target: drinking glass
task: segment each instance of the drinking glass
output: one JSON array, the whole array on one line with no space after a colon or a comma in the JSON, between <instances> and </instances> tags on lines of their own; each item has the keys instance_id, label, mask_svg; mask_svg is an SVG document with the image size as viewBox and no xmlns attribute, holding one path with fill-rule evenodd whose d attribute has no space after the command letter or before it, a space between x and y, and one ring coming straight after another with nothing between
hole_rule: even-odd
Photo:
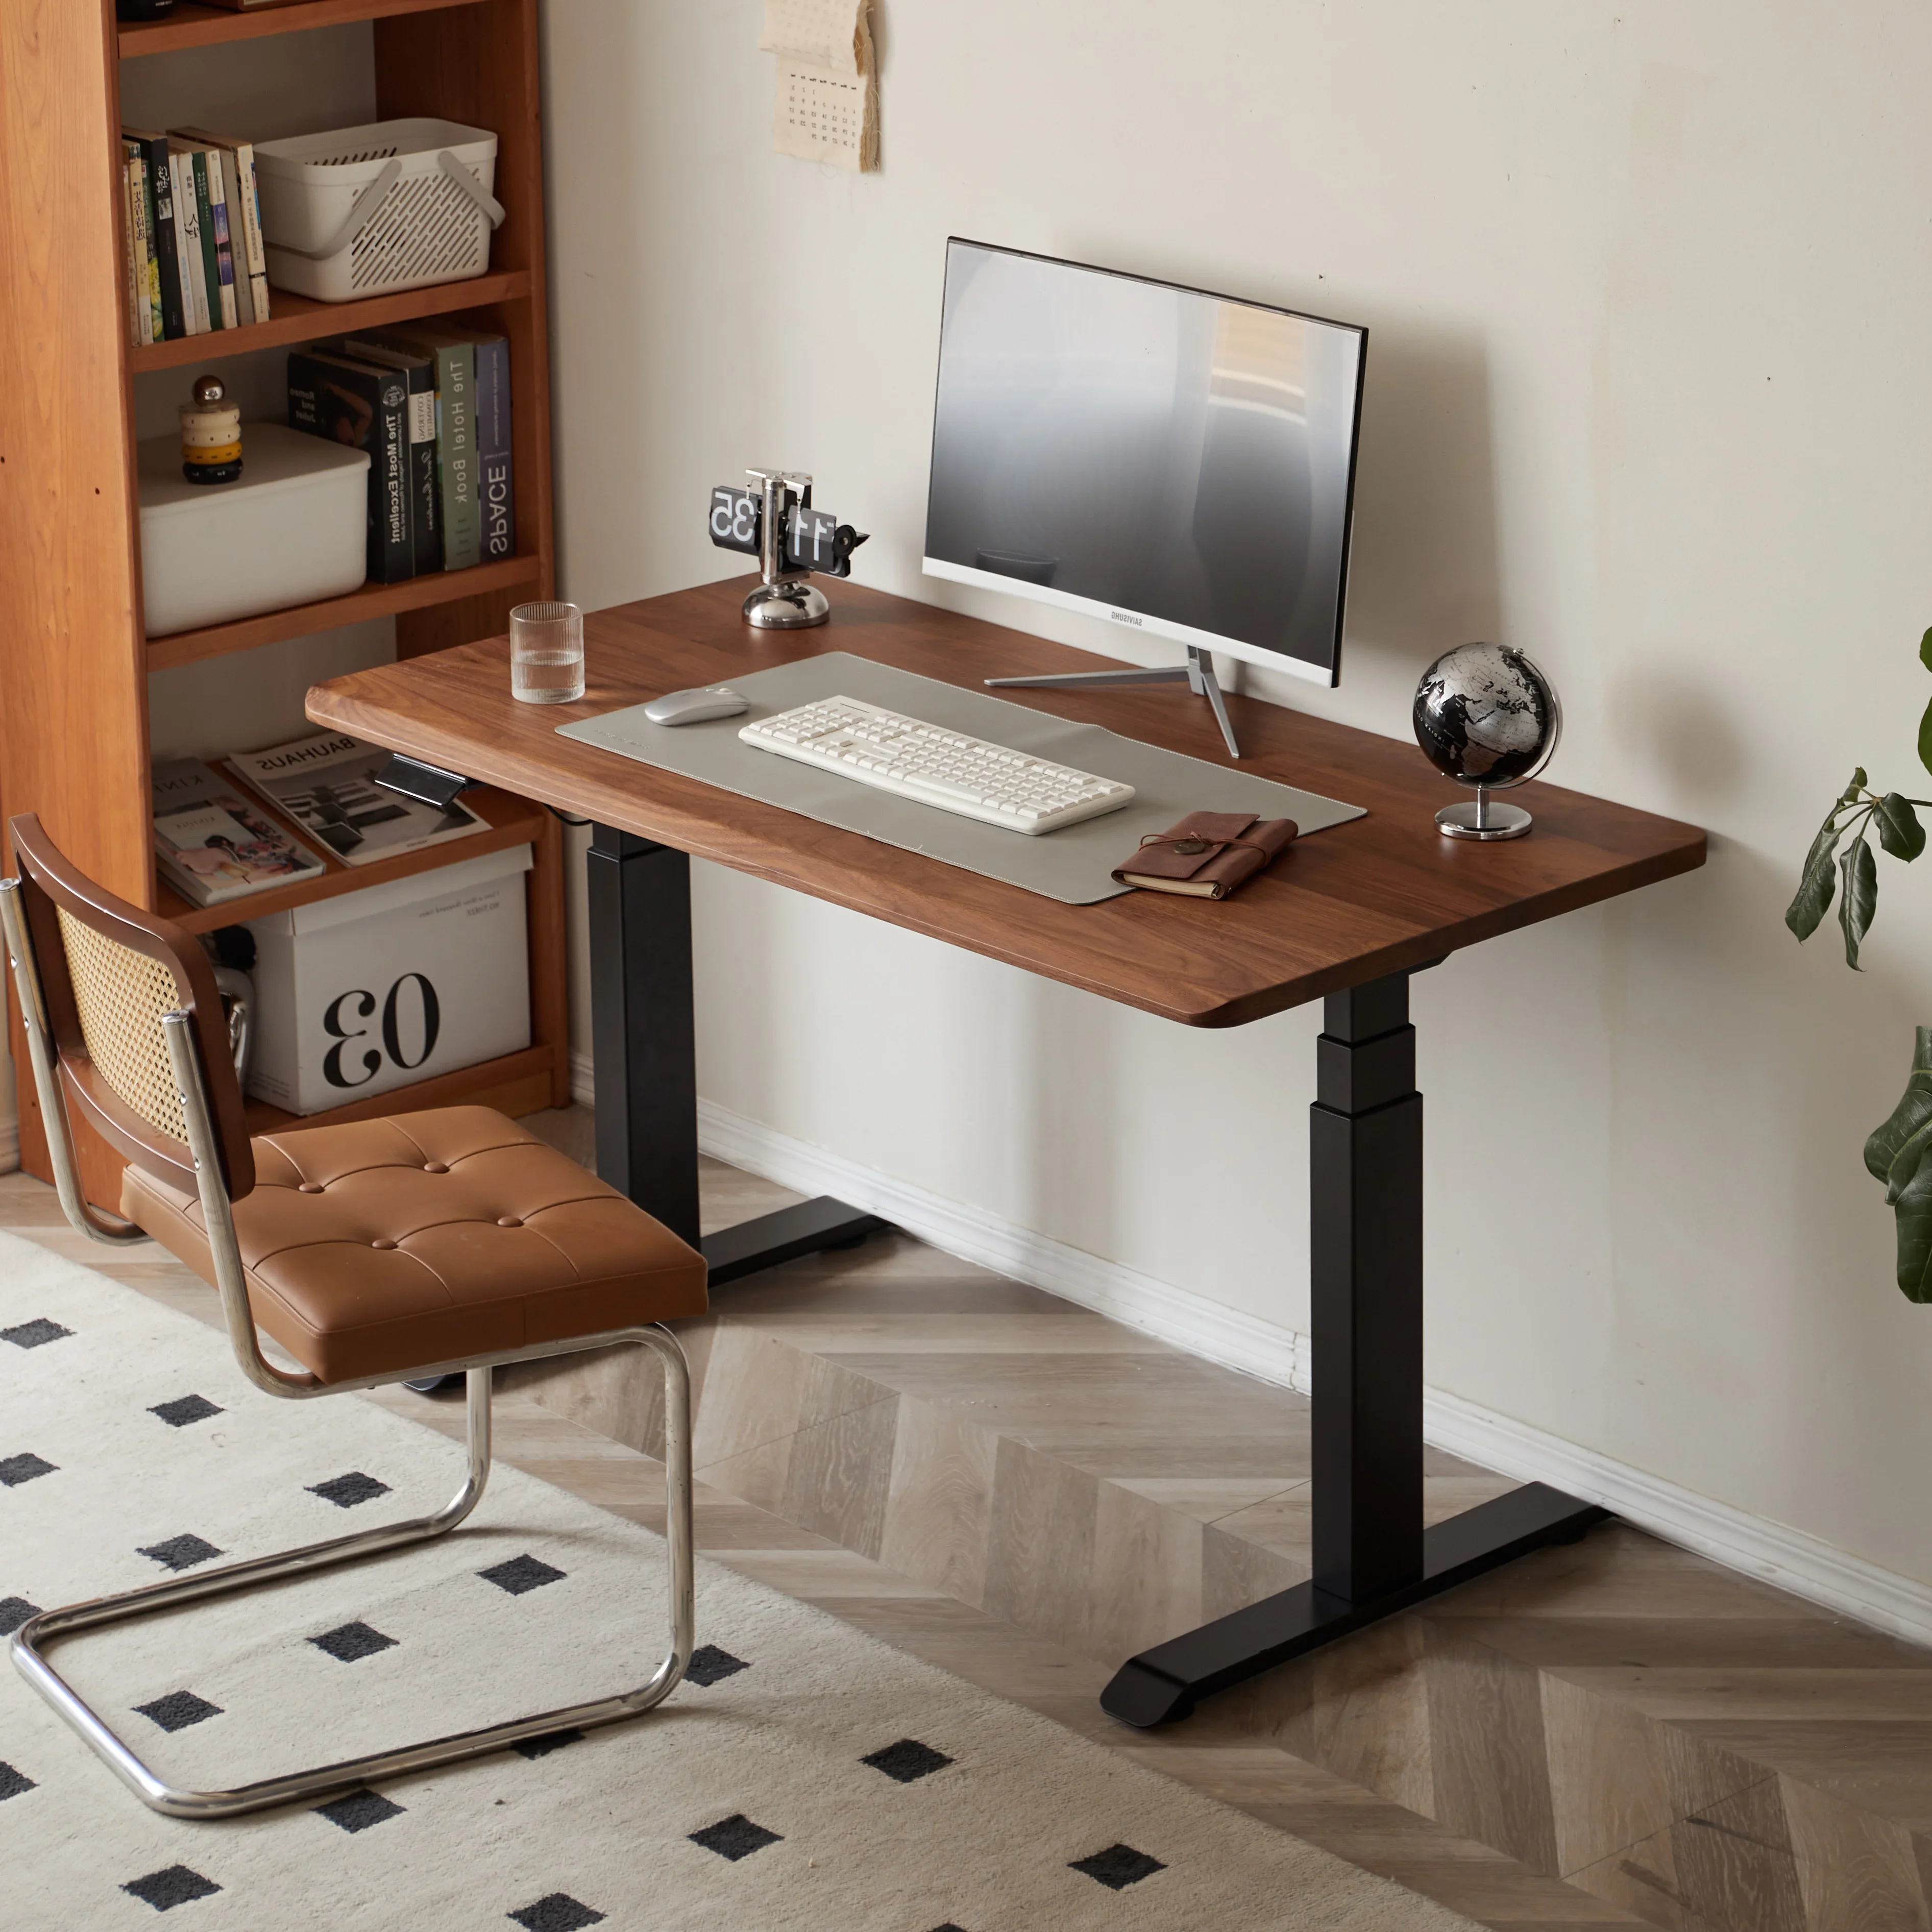
<instances>
[{"instance_id":1,"label":"drinking glass","mask_svg":"<svg viewBox=\"0 0 1932 1932\"><path fill-rule=\"evenodd\" d=\"M571 702L582 698L585 688L582 614L578 607L568 602L538 602L516 606L509 613L513 697L522 701L536 704Z\"/></svg>"}]
</instances>

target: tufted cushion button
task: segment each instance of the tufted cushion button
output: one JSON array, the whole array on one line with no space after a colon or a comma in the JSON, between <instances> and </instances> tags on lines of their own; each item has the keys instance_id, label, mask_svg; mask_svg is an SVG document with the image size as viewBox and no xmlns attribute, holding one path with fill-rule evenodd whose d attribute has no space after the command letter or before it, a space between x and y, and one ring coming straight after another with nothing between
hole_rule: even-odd
<instances>
[{"instance_id":1,"label":"tufted cushion button","mask_svg":"<svg viewBox=\"0 0 1932 1932\"><path fill-rule=\"evenodd\" d=\"M423 1170L425 1173L436 1174L446 1174L450 1171L446 1164L433 1161L424 1164Z\"/></svg>"},{"instance_id":2,"label":"tufted cushion button","mask_svg":"<svg viewBox=\"0 0 1932 1932\"><path fill-rule=\"evenodd\" d=\"M323 1190L322 1184L308 1181L298 1183L298 1191L308 1194L320 1194Z\"/></svg>"},{"instance_id":3,"label":"tufted cushion button","mask_svg":"<svg viewBox=\"0 0 1932 1932\"><path fill-rule=\"evenodd\" d=\"M501 1227L509 1228L520 1227L524 1223L519 1217L507 1216L499 1217L496 1225Z\"/></svg>"},{"instance_id":4,"label":"tufted cushion button","mask_svg":"<svg viewBox=\"0 0 1932 1932\"><path fill-rule=\"evenodd\" d=\"M386 1250L396 1249L398 1244L393 1240L384 1238L374 1240L370 1244L373 1249Z\"/></svg>"}]
</instances>

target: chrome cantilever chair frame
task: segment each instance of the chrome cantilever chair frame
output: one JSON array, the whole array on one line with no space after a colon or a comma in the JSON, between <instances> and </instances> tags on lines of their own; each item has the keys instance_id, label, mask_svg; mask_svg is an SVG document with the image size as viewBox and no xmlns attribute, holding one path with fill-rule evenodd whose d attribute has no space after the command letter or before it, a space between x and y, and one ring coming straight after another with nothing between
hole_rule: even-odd
<instances>
[{"instance_id":1,"label":"chrome cantilever chair frame","mask_svg":"<svg viewBox=\"0 0 1932 1932\"><path fill-rule=\"evenodd\" d=\"M466 1378L468 1470L461 1490L437 1513L36 1614L13 1634L9 1649L16 1666L137 1796L155 1810L182 1819L223 1818L353 1789L374 1780L480 1755L557 1730L590 1728L639 1716L667 1698L684 1676L694 1643L689 1376L682 1348L668 1329L655 1325L626 1328L571 1340L333 1383L274 1367L261 1352L212 1124L205 1071L189 1014L176 1011L161 1021L184 1112L213 1264L230 1342L243 1372L259 1388L278 1397L300 1399L461 1372ZM648 1682L630 1691L223 1790L182 1790L158 1776L65 1682L47 1659L46 1647L64 1636L364 1558L448 1533L471 1514L484 1495L491 1463L491 1387L494 1366L627 1342L644 1346L659 1357L664 1384L670 1650ZM79 1176L45 998L16 879L0 879L0 923L14 966L32 1066L59 1197L70 1222L95 1239L116 1246L148 1238L137 1226L100 1213L86 1202Z\"/></svg>"}]
</instances>

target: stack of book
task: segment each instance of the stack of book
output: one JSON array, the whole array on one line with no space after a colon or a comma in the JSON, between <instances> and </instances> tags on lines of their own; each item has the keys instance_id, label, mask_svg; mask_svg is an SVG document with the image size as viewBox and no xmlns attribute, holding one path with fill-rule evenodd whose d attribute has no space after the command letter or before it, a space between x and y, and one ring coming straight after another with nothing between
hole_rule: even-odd
<instances>
[{"instance_id":1,"label":"stack of book","mask_svg":"<svg viewBox=\"0 0 1932 1932\"><path fill-rule=\"evenodd\" d=\"M287 378L290 426L370 453L368 576L380 584L515 556L509 347L499 334L414 327L327 340L289 356Z\"/></svg>"},{"instance_id":2,"label":"stack of book","mask_svg":"<svg viewBox=\"0 0 1932 1932\"><path fill-rule=\"evenodd\" d=\"M252 144L191 128L164 133L123 128L122 138L128 208L124 269L132 338L138 345L242 327L269 320L269 297Z\"/></svg>"},{"instance_id":3,"label":"stack of book","mask_svg":"<svg viewBox=\"0 0 1932 1932\"><path fill-rule=\"evenodd\" d=\"M263 800L346 866L367 865L484 830L485 821L458 800L443 810L380 788L373 778L393 754L346 734L323 733L253 753L230 754L225 770L193 758L158 763L152 770L154 844L158 869L169 884L192 905L206 906L320 877L326 869L322 859L261 808Z\"/></svg>"}]
</instances>

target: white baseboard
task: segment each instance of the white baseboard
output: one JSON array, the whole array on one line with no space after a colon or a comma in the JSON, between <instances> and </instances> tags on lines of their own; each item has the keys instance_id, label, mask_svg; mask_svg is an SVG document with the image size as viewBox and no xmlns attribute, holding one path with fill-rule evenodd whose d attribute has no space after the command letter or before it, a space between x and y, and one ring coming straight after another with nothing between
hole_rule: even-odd
<instances>
[{"instance_id":1,"label":"white baseboard","mask_svg":"<svg viewBox=\"0 0 1932 1932\"><path fill-rule=\"evenodd\" d=\"M879 1216L941 1250L1055 1294L1223 1366L1306 1392L1312 1354L1309 1338L1053 1240L979 1208L946 1199L700 1100L698 1140L705 1154L804 1194L828 1194ZM1430 1444L1516 1480L1542 1481L1593 1503L1676 1545L1910 1641L1932 1645L1932 1586L1886 1570L1792 1527L1745 1512L1442 1390L1426 1394L1424 1432ZM573 1093L590 1104L590 1069L580 1058L573 1061Z\"/></svg>"}]
</instances>

